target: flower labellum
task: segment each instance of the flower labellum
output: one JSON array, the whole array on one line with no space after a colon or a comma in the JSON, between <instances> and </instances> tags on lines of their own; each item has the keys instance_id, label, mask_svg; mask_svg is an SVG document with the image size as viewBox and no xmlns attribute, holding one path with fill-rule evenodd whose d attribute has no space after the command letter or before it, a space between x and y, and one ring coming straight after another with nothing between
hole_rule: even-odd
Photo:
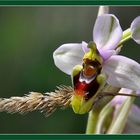
<instances>
[{"instance_id":1,"label":"flower labellum","mask_svg":"<svg viewBox=\"0 0 140 140\"><path fill-rule=\"evenodd\" d=\"M102 58L99 53L96 47L95 43L91 42L88 44L88 48L90 48L89 52L85 53L84 57L83 58L83 63L81 67L81 69L77 69L77 67L76 66L73 70L73 77L74 91L75 91L73 96L72 98L72 102L71 102L74 112L79 114L83 114L87 112L91 109L96 96L100 90L101 90L104 85L105 81L105 77L102 73L101 75L102 66L102 62L103 62Z\"/></svg>"}]
</instances>

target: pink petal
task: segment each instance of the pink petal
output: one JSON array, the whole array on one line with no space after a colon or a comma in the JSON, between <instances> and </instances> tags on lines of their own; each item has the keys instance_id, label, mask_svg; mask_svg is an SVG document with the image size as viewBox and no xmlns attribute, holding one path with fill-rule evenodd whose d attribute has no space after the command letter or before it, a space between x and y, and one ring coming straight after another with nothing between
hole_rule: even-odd
<instances>
[{"instance_id":1,"label":"pink petal","mask_svg":"<svg viewBox=\"0 0 140 140\"><path fill-rule=\"evenodd\" d=\"M119 23L119 21L114 15L108 14L104 14L102 15L97 17L94 27L93 32L93 39L95 42L97 46L98 50L102 49L106 50L115 49L120 41L122 37L122 31L121 27Z\"/></svg>"},{"instance_id":2,"label":"pink petal","mask_svg":"<svg viewBox=\"0 0 140 140\"><path fill-rule=\"evenodd\" d=\"M126 88L134 90L139 90L140 88L140 65L135 61L126 57L118 55L113 55L104 63L103 68L103 69L107 76L107 80L108 84L109 84L116 87Z\"/></svg>"},{"instance_id":3,"label":"pink petal","mask_svg":"<svg viewBox=\"0 0 140 140\"><path fill-rule=\"evenodd\" d=\"M132 134L136 133L140 133L140 108L138 106L134 105L133 104L131 111L129 113L128 119L123 133L134 133Z\"/></svg>"},{"instance_id":4,"label":"pink petal","mask_svg":"<svg viewBox=\"0 0 140 140\"><path fill-rule=\"evenodd\" d=\"M111 101L113 105L120 105L124 102L127 97L128 96L121 96L117 95L119 96L115 96L112 101ZM130 94L134 91L132 90L124 88L121 88L119 92L119 93L123 93Z\"/></svg>"},{"instance_id":5,"label":"pink petal","mask_svg":"<svg viewBox=\"0 0 140 140\"><path fill-rule=\"evenodd\" d=\"M89 51L90 50L87 46L89 45L84 41L82 41L82 48L85 53Z\"/></svg>"},{"instance_id":6,"label":"pink petal","mask_svg":"<svg viewBox=\"0 0 140 140\"><path fill-rule=\"evenodd\" d=\"M131 24L131 28L130 26L132 34L132 38L139 44L140 44L140 16L139 16L135 18Z\"/></svg>"},{"instance_id":7,"label":"pink petal","mask_svg":"<svg viewBox=\"0 0 140 140\"><path fill-rule=\"evenodd\" d=\"M75 65L79 65L82 64L82 59L84 55L83 48L82 50L82 45L81 43L77 44L79 43L71 43L67 44L64 44L62 45L54 51L53 56L55 65L59 68L59 69L67 74L71 75L73 68Z\"/></svg>"}]
</instances>

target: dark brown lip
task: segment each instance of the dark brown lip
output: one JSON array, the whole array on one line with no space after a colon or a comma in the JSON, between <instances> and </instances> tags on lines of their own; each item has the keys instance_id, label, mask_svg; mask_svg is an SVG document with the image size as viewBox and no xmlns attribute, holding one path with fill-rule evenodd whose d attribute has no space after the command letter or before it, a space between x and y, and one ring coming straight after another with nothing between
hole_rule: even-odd
<instances>
[{"instance_id":1,"label":"dark brown lip","mask_svg":"<svg viewBox=\"0 0 140 140\"><path fill-rule=\"evenodd\" d=\"M81 74L80 73L74 77L74 91L78 91L76 92L75 93L75 94L84 96L85 100L88 100L96 94L97 90L98 90L100 85L99 84L97 81L96 77L88 83L87 84L83 78L83 80L81 83L80 78Z\"/></svg>"}]
</instances>

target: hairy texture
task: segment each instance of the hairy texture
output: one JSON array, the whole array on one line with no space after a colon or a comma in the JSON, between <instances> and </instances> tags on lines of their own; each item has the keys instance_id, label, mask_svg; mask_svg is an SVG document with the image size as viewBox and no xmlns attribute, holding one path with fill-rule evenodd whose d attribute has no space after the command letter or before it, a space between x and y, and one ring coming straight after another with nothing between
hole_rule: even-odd
<instances>
[{"instance_id":1,"label":"hairy texture","mask_svg":"<svg viewBox=\"0 0 140 140\"><path fill-rule=\"evenodd\" d=\"M1 112L5 111L9 113L18 113L22 114L38 110L39 111L45 114L45 116L48 116L52 114L58 107L63 108L64 108L70 105L71 99L73 92L74 92L72 87L68 86L60 86L53 92L47 93L41 94L43 93L33 92L29 92L31 93L22 97L18 97L4 98L0 98L0 110Z\"/></svg>"}]
</instances>

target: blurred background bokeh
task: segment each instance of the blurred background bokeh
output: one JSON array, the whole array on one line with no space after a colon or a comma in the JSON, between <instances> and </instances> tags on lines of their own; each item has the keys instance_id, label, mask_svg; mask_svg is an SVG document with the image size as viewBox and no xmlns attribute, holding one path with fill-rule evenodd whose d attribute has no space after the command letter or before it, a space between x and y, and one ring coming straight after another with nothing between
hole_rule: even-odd
<instances>
[{"instance_id":1,"label":"blurred background bokeh","mask_svg":"<svg viewBox=\"0 0 140 140\"><path fill-rule=\"evenodd\" d=\"M52 55L54 50L62 44L67 43L78 42L79 44L82 40L89 42L92 38L92 31L94 23L96 18L98 7L96 6L42 6L30 7L31 6L24 7L20 6L18 7L0 7L0 97L22 96L30 91L35 91L42 92L53 91L59 84L71 85L71 81L70 77L65 74L58 69L56 67L53 62L53 58ZM47 118L44 117L44 115L38 112L34 112L23 115L15 114L11 115L4 112L0 113L0 134L5 133L43 133L48 134L53 133L84 133L86 127L87 115L76 115L71 108L64 110L57 110L54 114ZM133 20L136 16L140 15L140 7L111 7L110 13L114 14L119 18L121 25L124 30L128 28ZM140 61L140 54L139 56L140 48L133 40L126 43L121 53L122 54L138 61Z\"/></svg>"}]
</instances>

